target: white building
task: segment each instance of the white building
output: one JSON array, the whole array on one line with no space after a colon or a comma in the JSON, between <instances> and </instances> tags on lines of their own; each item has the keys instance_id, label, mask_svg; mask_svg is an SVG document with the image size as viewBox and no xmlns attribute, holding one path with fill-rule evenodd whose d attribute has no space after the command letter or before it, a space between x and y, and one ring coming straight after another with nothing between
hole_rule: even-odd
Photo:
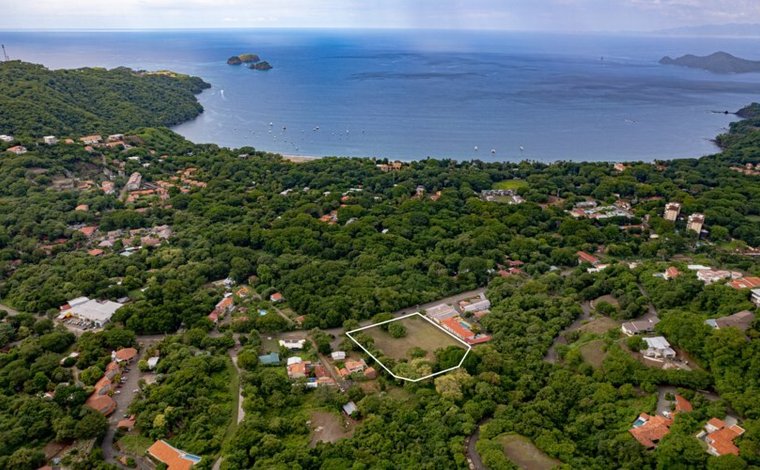
<instances>
[{"instance_id":1,"label":"white building","mask_svg":"<svg viewBox=\"0 0 760 470\"><path fill-rule=\"evenodd\" d=\"M0 135L0 141L2 141L8 143L12 142L14 139L14 137L9 135Z\"/></svg>"},{"instance_id":2,"label":"white building","mask_svg":"<svg viewBox=\"0 0 760 470\"><path fill-rule=\"evenodd\" d=\"M54 136L50 135L52 136L44 136L43 139L43 143L45 143L47 145L54 145L58 143L58 139Z\"/></svg>"},{"instance_id":3,"label":"white building","mask_svg":"<svg viewBox=\"0 0 760 470\"><path fill-rule=\"evenodd\" d=\"M430 308L426 310L426 315L430 318L435 320L439 322L447 318L450 318L458 315L458 313L452 306L445 304L441 304Z\"/></svg>"},{"instance_id":4,"label":"white building","mask_svg":"<svg viewBox=\"0 0 760 470\"><path fill-rule=\"evenodd\" d=\"M150 357L147 361L148 369L150 370L154 370L157 365L160 358L159 356L153 356L155 357Z\"/></svg>"},{"instance_id":5,"label":"white building","mask_svg":"<svg viewBox=\"0 0 760 470\"><path fill-rule=\"evenodd\" d=\"M334 361L345 360L347 354L343 351L335 351L331 353L331 356Z\"/></svg>"},{"instance_id":6,"label":"white building","mask_svg":"<svg viewBox=\"0 0 760 470\"><path fill-rule=\"evenodd\" d=\"M279 345L287 349L292 350L299 350L303 349L303 347L306 341L305 339L295 340L291 340L285 339L287 340L278 340Z\"/></svg>"},{"instance_id":7,"label":"white building","mask_svg":"<svg viewBox=\"0 0 760 470\"><path fill-rule=\"evenodd\" d=\"M642 352L644 356L652 358L674 358L676 355L675 351L671 348L667 340L663 336L644 338L643 339L647 344L647 349Z\"/></svg>"},{"instance_id":8,"label":"white building","mask_svg":"<svg viewBox=\"0 0 760 470\"><path fill-rule=\"evenodd\" d=\"M142 175L138 172L133 172L130 176L126 185L126 189L129 191L134 191L139 190L141 185L142 179Z\"/></svg>"},{"instance_id":9,"label":"white building","mask_svg":"<svg viewBox=\"0 0 760 470\"><path fill-rule=\"evenodd\" d=\"M60 319L75 318L90 322L96 327L100 328L110 321L112 316L123 304L106 300L104 301L92 300L86 297L74 298L61 308L62 311L58 318Z\"/></svg>"}]
</instances>

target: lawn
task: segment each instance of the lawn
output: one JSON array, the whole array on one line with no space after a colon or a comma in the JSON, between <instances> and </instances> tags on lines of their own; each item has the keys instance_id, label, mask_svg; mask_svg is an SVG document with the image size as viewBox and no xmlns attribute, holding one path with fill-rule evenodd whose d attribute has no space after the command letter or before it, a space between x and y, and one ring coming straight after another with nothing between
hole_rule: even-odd
<instances>
[{"instance_id":1,"label":"lawn","mask_svg":"<svg viewBox=\"0 0 760 470\"><path fill-rule=\"evenodd\" d=\"M529 187L526 181L518 179L514 179L512 180L508 180L497 182L493 184L492 189L499 190L517 190Z\"/></svg>"},{"instance_id":2,"label":"lawn","mask_svg":"<svg viewBox=\"0 0 760 470\"><path fill-rule=\"evenodd\" d=\"M395 360L409 359L408 352L415 347L421 348L427 352L426 359L435 360L434 350L455 346L465 349L463 345L451 336L422 317L416 315L396 321L405 326L407 333L405 337L399 338L393 338L388 332L377 326L363 330L362 332L373 338L375 347L386 356Z\"/></svg>"},{"instance_id":3,"label":"lawn","mask_svg":"<svg viewBox=\"0 0 760 470\"><path fill-rule=\"evenodd\" d=\"M595 318L584 324L578 330L585 333L600 334L608 333L607 332L612 329L618 329L620 326L620 322L614 320L604 316L600 316Z\"/></svg>"},{"instance_id":4,"label":"lawn","mask_svg":"<svg viewBox=\"0 0 760 470\"><path fill-rule=\"evenodd\" d=\"M515 434L505 434L496 438L502 445L503 450L508 459L519 467L526 470L550 470L562 464L560 461L550 457L538 448L527 438L523 436Z\"/></svg>"},{"instance_id":5,"label":"lawn","mask_svg":"<svg viewBox=\"0 0 760 470\"><path fill-rule=\"evenodd\" d=\"M581 355L586 362L595 368L601 368L603 361L607 354L604 348L604 340L593 340L579 347Z\"/></svg>"},{"instance_id":6,"label":"lawn","mask_svg":"<svg viewBox=\"0 0 760 470\"><path fill-rule=\"evenodd\" d=\"M117 443L119 449L126 453L138 456L144 456L147 450L154 442L154 440L147 437L136 434L130 434L122 437Z\"/></svg>"}]
</instances>

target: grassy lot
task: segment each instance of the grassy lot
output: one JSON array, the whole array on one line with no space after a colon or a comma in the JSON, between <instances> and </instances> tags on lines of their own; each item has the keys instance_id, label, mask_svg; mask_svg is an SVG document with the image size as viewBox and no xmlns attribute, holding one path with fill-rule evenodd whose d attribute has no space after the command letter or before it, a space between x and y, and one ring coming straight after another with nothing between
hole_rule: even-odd
<instances>
[{"instance_id":1,"label":"grassy lot","mask_svg":"<svg viewBox=\"0 0 760 470\"><path fill-rule=\"evenodd\" d=\"M596 304L597 305L601 302L605 302L617 308L619 308L619 301L614 297L610 295L605 295L591 301L591 304L592 308L596 308Z\"/></svg>"},{"instance_id":2,"label":"grassy lot","mask_svg":"<svg viewBox=\"0 0 760 470\"><path fill-rule=\"evenodd\" d=\"M539 449L527 438L523 436L515 434L505 434L496 438L502 445L505 455L515 464L519 467L526 470L550 470L562 464L560 461L550 457Z\"/></svg>"},{"instance_id":3,"label":"grassy lot","mask_svg":"<svg viewBox=\"0 0 760 470\"><path fill-rule=\"evenodd\" d=\"M494 183L492 188L498 190L517 190L528 187L528 183L523 180L515 179L513 180L507 180Z\"/></svg>"},{"instance_id":4,"label":"grassy lot","mask_svg":"<svg viewBox=\"0 0 760 470\"><path fill-rule=\"evenodd\" d=\"M407 335L402 338L394 338L380 327L374 327L362 331L374 339L375 347L381 351L386 356L397 360L408 358L408 351L415 347L419 347L427 352L427 358L432 361L435 357L433 352L438 349L453 346L464 348L462 344L446 333L426 320L418 316L412 316L398 321L406 327Z\"/></svg>"},{"instance_id":5,"label":"grassy lot","mask_svg":"<svg viewBox=\"0 0 760 470\"><path fill-rule=\"evenodd\" d=\"M343 438L351 437L355 431L352 422L349 420L345 422L343 417L337 413L320 410L316 410L311 413L310 421L311 437L309 447L315 447L318 442L326 442L333 443Z\"/></svg>"},{"instance_id":6,"label":"grassy lot","mask_svg":"<svg viewBox=\"0 0 760 470\"><path fill-rule=\"evenodd\" d=\"M620 326L620 322L614 320L607 317L600 316L602 317L597 317L586 323L582 325L578 330L585 333L601 334L605 333L611 329L618 329Z\"/></svg>"},{"instance_id":7,"label":"grassy lot","mask_svg":"<svg viewBox=\"0 0 760 470\"><path fill-rule=\"evenodd\" d=\"M154 442L154 440L147 437L136 434L130 434L122 437L118 442L118 447L127 453L134 455L141 456L145 455L147 450Z\"/></svg>"},{"instance_id":8,"label":"grassy lot","mask_svg":"<svg viewBox=\"0 0 760 470\"><path fill-rule=\"evenodd\" d=\"M586 362L595 368L600 368L607 353L604 349L604 340L593 340L581 346L579 350L585 362Z\"/></svg>"}]
</instances>

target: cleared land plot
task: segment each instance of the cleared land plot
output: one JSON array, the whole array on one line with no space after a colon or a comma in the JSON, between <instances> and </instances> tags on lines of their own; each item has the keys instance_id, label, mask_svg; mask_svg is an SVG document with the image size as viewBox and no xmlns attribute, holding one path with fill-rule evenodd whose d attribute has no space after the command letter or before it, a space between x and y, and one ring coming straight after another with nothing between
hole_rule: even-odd
<instances>
[{"instance_id":1,"label":"cleared land plot","mask_svg":"<svg viewBox=\"0 0 760 470\"><path fill-rule=\"evenodd\" d=\"M499 190L517 190L523 188L527 188L528 184L526 181L517 179L515 180L507 180L494 183L492 189Z\"/></svg>"},{"instance_id":2,"label":"cleared land plot","mask_svg":"<svg viewBox=\"0 0 760 470\"><path fill-rule=\"evenodd\" d=\"M585 362L586 362L595 368L600 368L607 353L604 349L604 340L593 340L579 347L579 351Z\"/></svg>"},{"instance_id":3,"label":"cleared land plot","mask_svg":"<svg viewBox=\"0 0 760 470\"><path fill-rule=\"evenodd\" d=\"M515 434L506 434L498 437L507 458L519 467L526 470L550 470L560 465L561 461L551 458L539 449L527 438L523 436Z\"/></svg>"},{"instance_id":4,"label":"cleared land plot","mask_svg":"<svg viewBox=\"0 0 760 470\"><path fill-rule=\"evenodd\" d=\"M310 427L311 431L311 437L309 447L314 447L319 442L324 442L333 443L343 438L351 437L354 433L354 429L350 422L346 425L342 417L334 413L323 411L314 411L311 415L311 422Z\"/></svg>"},{"instance_id":5,"label":"cleared land plot","mask_svg":"<svg viewBox=\"0 0 760 470\"><path fill-rule=\"evenodd\" d=\"M438 349L454 346L465 349L462 344L439 328L419 316L415 315L395 321L406 327L407 335L401 338L394 338L379 326L375 326L361 331L371 337L374 341L375 348L381 351L386 356L396 360L409 359L408 352L415 347L419 347L427 352L426 359L435 360L434 352Z\"/></svg>"},{"instance_id":6,"label":"cleared land plot","mask_svg":"<svg viewBox=\"0 0 760 470\"><path fill-rule=\"evenodd\" d=\"M616 329L620 328L620 323L614 320L607 317L597 317L582 325L578 330L586 333L601 334L605 333L611 329Z\"/></svg>"}]
</instances>

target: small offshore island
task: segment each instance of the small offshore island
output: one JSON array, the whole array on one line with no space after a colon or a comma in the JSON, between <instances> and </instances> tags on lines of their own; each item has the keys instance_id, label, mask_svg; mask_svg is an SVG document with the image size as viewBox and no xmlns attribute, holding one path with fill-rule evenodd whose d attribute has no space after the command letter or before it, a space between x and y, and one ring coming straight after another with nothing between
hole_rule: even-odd
<instances>
[{"instance_id":1,"label":"small offshore island","mask_svg":"<svg viewBox=\"0 0 760 470\"><path fill-rule=\"evenodd\" d=\"M269 70L273 68L271 64L266 61L262 61L257 54L246 53L235 56L230 57L227 61L227 65L240 65L244 63L249 64L248 67L254 70L265 71Z\"/></svg>"},{"instance_id":2,"label":"small offshore island","mask_svg":"<svg viewBox=\"0 0 760 470\"><path fill-rule=\"evenodd\" d=\"M663 57L658 63L665 65L675 65L684 67L701 69L717 73L725 74L736 73L745 73L760 72L760 61L753 61L736 57L728 53L720 51L706 56L697 56L689 54L673 59L668 56Z\"/></svg>"}]
</instances>

